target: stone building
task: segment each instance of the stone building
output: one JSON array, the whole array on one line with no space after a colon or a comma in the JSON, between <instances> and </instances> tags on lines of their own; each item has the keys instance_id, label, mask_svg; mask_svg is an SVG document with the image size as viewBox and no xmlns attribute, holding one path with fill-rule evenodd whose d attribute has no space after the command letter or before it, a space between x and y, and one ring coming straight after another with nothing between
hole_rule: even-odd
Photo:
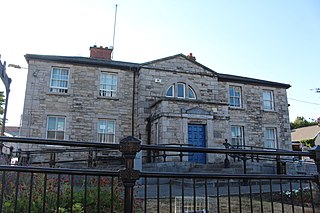
<instances>
[{"instance_id":1,"label":"stone building","mask_svg":"<svg viewBox=\"0 0 320 213\"><path fill-rule=\"evenodd\" d=\"M28 63L28 74L21 134L24 137L46 138L50 139L117 143L123 138L130 135L140 138L144 144L189 144L202 147L209 147L222 148L226 138L231 144L239 146L243 145L287 149L291 148L288 106L286 90L291 86L286 84L231 75L221 74L197 62L191 54L187 56L180 54L144 63L131 63L111 60L112 49L93 46L90 50L90 57L77 57L27 54L25 57ZM202 154L197 154L187 160L194 162L209 162L213 160Z\"/></svg>"}]
</instances>

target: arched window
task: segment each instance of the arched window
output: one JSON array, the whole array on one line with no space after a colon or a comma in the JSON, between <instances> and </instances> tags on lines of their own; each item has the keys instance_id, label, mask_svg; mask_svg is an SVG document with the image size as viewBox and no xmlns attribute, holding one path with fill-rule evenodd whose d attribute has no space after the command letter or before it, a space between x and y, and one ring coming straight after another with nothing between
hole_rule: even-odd
<instances>
[{"instance_id":1,"label":"arched window","mask_svg":"<svg viewBox=\"0 0 320 213\"><path fill-rule=\"evenodd\" d=\"M186 97L185 92L185 84L183 83L178 83L177 86L177 97L180 98L185 98Z\"/></svg>"},{"instance_id":2,"label":"arched window","mask_svg":"<svg viewBox=\"0 0 320 213\"><path fill-rule=\"evenodd\" d=\"M174 85L172 85L167 89L166 96L169 97L174 97Z\"/></svg>"},{"instance_id":3,"label":"arched window","mask_svg":"<svg viewBox=\"0 0 320 213\"><path fill-rule=\"evenodd\" d=\"M188 98L191 99L196 99L196 96L194 91L189 85L188 90Z\"/></svg>"},{"instance_id":4,"label":"arched window","mask_svg":"<svg viewBox=\"0 0 320 213\"><path fill-rule=\"evenodd\" d=\"M166 92L166 97L172 97L183 98L192 99L196 99L196 95L194 90L193 90L191 86L184 84L186 83L179 82L174 84L170 86L169 86Z\"/></svg>"}]
</instances>

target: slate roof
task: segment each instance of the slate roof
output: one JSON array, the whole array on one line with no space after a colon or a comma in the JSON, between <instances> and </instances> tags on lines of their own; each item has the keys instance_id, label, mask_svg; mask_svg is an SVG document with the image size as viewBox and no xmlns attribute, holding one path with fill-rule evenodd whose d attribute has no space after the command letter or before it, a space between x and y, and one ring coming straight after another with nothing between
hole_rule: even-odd
<instances>
[{"instance_id":1,"label":"slate roof","mask_svg":"<svg viewBox=\"0 0 320 213\"><path fill-rule=\"evenodd\" d=\"M172 59L178 57L182 57L191 62L192 63L196 64L196 65L201 67L206 70L210 71L216 74L218 74L215 71L203 65L196 61L191 59L183 54L179 53L181 54L178 54L171 56L159 59L154 60L140 64L143 66L154 63L158 62Z\"/></svg>"},{"instance_id":2,"label":"slate roof","mask_svg":"<svg viewBox=\"0 0 320 213\"><path fill-rule=\"evenodd\" d=\"M292 130L291 135L292 141L299 141L308 139L312 139L316 138L320 131L320 126L316 125L312 126L311 126L299 128Z\"/></svg>"},{"instance_id":3,"label":"slate roof","mask_svg":"<svg viewBox=\"0 0 320 213\"><path fill-rule=\"evenodd\" d=\"M289 84L274 82L251 78L219 73L193 60L182 54L178 54L171 56L151 61L143 63L136 63L119 61L99 59L87 57L73 56L64 56L48 55L26 54L25 58L29 64L29 60L51 61L55 62L75 64L84 65L98 66L118 69L127 70L138 70L142 67L154 63L161 61L172 59L176 57L182 57L199 66L209 71L213 72L217 76L219 81L225 81L239 83L258 85L276 87L283 88L287 89L291 87Z\"/></svg>"},{"instance_id":4,"label":"slate roof","mask_svg":"<svg viewBox=\"0 0 320 213\"><path fill-rule=\"evenodd\" d=\"M291 87L291 85L282 83L275 82L263 80L251 78L238 76L226 74L222 74L218 73L218 79L222 81L234 82L235 83L244 83L257 85L261 85L275 87L285 88L287 89Z\"/></svg>"},{"instance_id":5,"label":"slate roof","mask_svg":"<svg viewBox=\"0 0 320 213\"><path fill-rule=\"evenodd\" d=\"M51 61L64 63L77 64L85 65L100 66L104 67L117 68L127 70L134 70L139 68L141 64L135 63L118 61L110 60L99 59L87 57L67 56L46 55L27 54L26 53L25 58L29 63L29 60Z\"/></svg>"}]
</instances>

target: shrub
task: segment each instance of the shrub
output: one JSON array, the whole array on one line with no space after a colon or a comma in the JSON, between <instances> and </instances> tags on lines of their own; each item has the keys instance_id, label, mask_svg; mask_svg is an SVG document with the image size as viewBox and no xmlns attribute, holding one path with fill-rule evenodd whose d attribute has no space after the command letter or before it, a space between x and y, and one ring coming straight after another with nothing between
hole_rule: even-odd
<instances>
[{"instance_id":1,"label":"shrub","mask_svg":"<svg viewBox=\"0 0 320 213\"><path fill-rule=\"evenodd\" d=\"M8 213L15 212L26 212L30 209L31 212L55 212L59 207L59 212L76 212L80 213L85 211L90 212L97 212L98 206L101 212L110 212L112 207L113 212L123 212L124 202L124 188L118 178L114 177L84 176L80 176L44 174L4 172L2 178L5 178L5 185L0 188L4 190L3 205L2 212ZM135 206L136 211L140 210L139 202L137 202Z\"/></svg>"}]
</instances>

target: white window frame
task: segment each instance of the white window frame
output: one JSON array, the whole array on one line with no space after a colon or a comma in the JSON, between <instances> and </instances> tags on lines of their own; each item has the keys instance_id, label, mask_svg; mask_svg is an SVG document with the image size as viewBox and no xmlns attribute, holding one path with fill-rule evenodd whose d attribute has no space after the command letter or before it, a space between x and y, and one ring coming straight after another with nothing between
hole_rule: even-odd
<instances>
[{"instance_id":1,"label":"white window frame","mask_svg":"<svg viewBox=\"0 0 320 213\"><path fill-rule=\"evenodd\" d=\"M274 111L274 92L271 90L263 90L262 96L263 98L263 109L266 111ZM266 99L265 94L268 94L268 99Z\"/></svg>"},{"instance_id":2,"label":"white window frame","mask_svg":"<svg viewBox=\"0 0 320 213\"><path fill-rule=\"evenodd\" d=\"M117 73L105 72L101 72L100 77L99 92L99 96L104 97L116 97L117 95L118 79L118 75ZM105 82L104 79L108 79L109 76L109 81L111 81L110 85L106 80Z\"/></svg>"},{"instance_id":3,"label":"white window frame","mask_svg":"<svg viewBox=\"0 0 320 213\"><path fill-rule=\"evenodd\" d=\"M191 86L187 84L182 82L177 82L179 83L175 83L169 86L166 91L166 97L176 97L180 99L197 99L197 98L196 94L194 90ZM179 85L182 85L183 87L183 96L179 96ZM168 95L168 90L172 88L172 95ZM193 97L192 98L189 94L189 92L191 92Z\"/></svg>"},{"instance_id":4,"label":"white window frame","mask_svg":"<svg viewBox=\"0 0 320 213\"><path fill-rule=\"evenodd\" d=\"M177 82L177 98L183 98L183 100L186 96L185 92L186 94L186 88L185 90L186 86L184 83L179 82L178 84ZM179 96L179 86L182 86L183 91L182 95L183 93L183 96Z\"/></svg>"},{"instance_id":5,"label":"white window frame","mask_svg":"<svg viewBox=\"0 0 320 213\"><path fill-rule=\"evenodd\" d=\"M103 143L115 143L115 131L116 121L112 119L99 119L98 122L98 126L97 130L98 134L98 142ZM113 128L110 131L108 123L109 124L110 124L112 123ZM109 136L113 137L111 138L113 139L109 140Z\"/></svg>"},{"instance_id":6,"label":"white window frame","mask_svg":"<svg viewBox=\"0 0 320 213\"><path fill-rule=\"evenodd\" d=\"M229 101L230 107L235 108L242 108L242 88L240 86L230 85L229 87ZM239 92L239 96L235 95L231 95L230 93L232 92L230 90L232 89L234 90L233 93L237 93L236 92L237 89L241 90ZM239 105L232 104L232 100L231 102L232 99L238 99L239 101Z\"/></svg>"},{"instance_id":7,"label":"white window frame","mask_svg":"<svg viewBox=\"0 0 320 213\"><path fill-rule=\"evenodd\" d=\"M47 116L47 120L46 137L48 139L63 140L65 139L66 121L66 117L64 116ZM57 119L56 120L53 129L49 129L50 127L49 122L51 118ZM57 135L59 133L63 132L63 138L58 138ZM60 125L58 120L60 119L63 119L63 126ZM54 137L48 137L50 133L48 132L54 132Z\"/></svg>"},{"instance_id":8,"label":"white window frame","mask_svg":"<svg viewBox=\"0 0 320 213\"><path fill-rule=\"evenodd\" d=\"M244 127L242 126L236 125L232 125L231 128L231 143L232 145L237 147L244 148L245 143L244 136ZM233 131L234 130L236 131Z\"/></svg>"},{"instance_id":9,"label":"white window frame","mask_svg":"<svg viewBox=\"0 0 320 213\"><path fill-rule=\"evenodd\" d=\"M169 87L168 88L166 92L166 97L174 97L175 91L174 87L175 89L174 85L172 85ZM170 89L172 89L172 95L168 95L169 88Z\"/></svg>"},{"instance_id":10,"label":"white window frame","mask_svg":"<svg viewBox=\"0 0 320 213\"><path fill-rule=\"evenodd\" d=\"M278 148L277 139L277 128L273 127L266 127L264 133L264 147L267 148L276 149ZM269 134L270 133L272 134Z\"/></svg>"},{"instance_id":11,"label":"white window frame","mask_svg":"<svg viewBox=\"0 0 320 213\"><path fill-rule=\"evenodd\" d=\"M50 88L50 92L59 93L68 93L69 75L69 69L67 68L56 67L52 67L51 71ZM62 77L66 75L62 75L62 71L66 71L67 73L67 78L64 78ZM58 71L59 72L56 77L54 74L54 71ZM53 85L55 84L52 82L57 82L57 85ZM66 84L64 87L63 84Z\"/></svg>"},{"instance_id":12,"label":"white window frame","mask_svg":"<svg viewBox=\"0 0 320 213\"><path fill-rule=\"evenodd\" d=\"M196 99L196 95L194 90L192 90L194 89L189 86L188 87L187 94L189 96L186 96L190 99ZM189 92L191 92L193 97L190 97Z\"/></svg>"}]
</instances>

